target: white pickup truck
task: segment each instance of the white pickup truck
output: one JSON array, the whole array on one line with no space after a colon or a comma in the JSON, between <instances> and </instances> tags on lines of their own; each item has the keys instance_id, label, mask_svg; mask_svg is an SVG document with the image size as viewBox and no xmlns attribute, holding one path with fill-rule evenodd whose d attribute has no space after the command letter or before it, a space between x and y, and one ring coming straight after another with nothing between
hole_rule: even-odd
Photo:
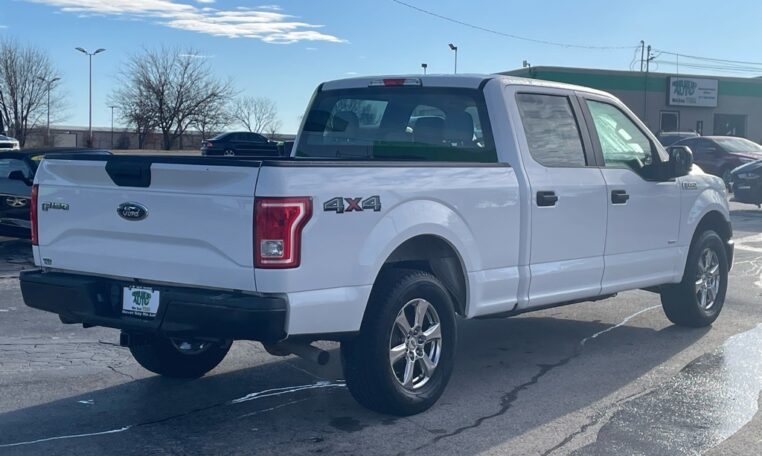
<instances>
[{"instance_id":1,"label":"white pickup truck","mask_svg":"<svg viewBox=\"0 0 762 456\"><path fill-rule=\"evenodd\" d=\"M43 161L36 175L32 216L35 269L20 276L23 297L29 306L59 314L62 322L118 328L137 361L150 371L169 376L203 376L223 359L233 340L260 340L272 354L296 354L324 362L326 353L310 344L318 340L339 340L347 387L360 403L376 411L404 415L426 410L441 396L453 369L457 318L504 317L566 304L609 297L624 290L645 289L659 293L667 318L681 326L711 325L722 309L733 255L732 231L723 180L692 169L692 155L685 146L665 150L648 130L616 97L587 88L501 76L360 77L320 84L306 114L291 157L282 160L154 156L63 156Z\"/></svg>"}]
</instances>

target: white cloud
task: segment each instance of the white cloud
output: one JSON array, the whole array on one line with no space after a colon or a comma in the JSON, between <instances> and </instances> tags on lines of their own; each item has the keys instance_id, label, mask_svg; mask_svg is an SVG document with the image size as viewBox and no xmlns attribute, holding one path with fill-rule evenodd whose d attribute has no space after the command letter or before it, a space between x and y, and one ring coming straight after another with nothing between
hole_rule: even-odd
<instances>
[{"instance_id":1,"label":"white cloud","mask_svg":"<svg viewBox=\"0 0 762 456\"><path fill-rule=\"evenodd\" d=\"M302 41L324 41L338 43L347 42L336 36L320 31L322 26L300 21L293 16L282 13L278 5L266 5L255 8L240 7L233 10L223 10L206 7L200 8L190 4L172 0L26 0L30 2L50 5L68 13L75 13L83 17L98 15L157 20L162 25L177 29L232 38L250 38L276 44L287 44ZM199 3L213 3L215 0L194 0Z\"/></svg>"}]
</instances>

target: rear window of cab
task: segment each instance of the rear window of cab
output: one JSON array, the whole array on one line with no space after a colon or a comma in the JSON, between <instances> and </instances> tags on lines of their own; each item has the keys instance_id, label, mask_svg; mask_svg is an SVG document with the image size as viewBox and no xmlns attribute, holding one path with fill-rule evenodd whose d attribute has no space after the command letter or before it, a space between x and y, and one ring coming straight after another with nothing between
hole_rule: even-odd
<instances>
[{"instance_id":1,"label":"rear window of cab","mask_svg":"<svg viewBox=\"0 0 762 456\"><path fill-rule=\"evenodd\" d=\"M295 157L306 158L378 160L406 160L440 162L467 162L490 163L498 161L482 93L475 89L417 87L373 87L322 91L317 94L309 111L299 141Z\"/></svg>"}]
</instances>

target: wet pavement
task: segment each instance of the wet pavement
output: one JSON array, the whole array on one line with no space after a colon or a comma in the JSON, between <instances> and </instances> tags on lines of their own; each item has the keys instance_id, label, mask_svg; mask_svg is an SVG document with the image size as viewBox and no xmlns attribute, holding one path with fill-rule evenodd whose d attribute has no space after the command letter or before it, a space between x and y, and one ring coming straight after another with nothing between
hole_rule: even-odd
<instances>
[{"instance_id":1,"label":"wet pavement","mask_svg":"<svg viewBox=\"0 0 762 456\"><path fill-rule=\"evenodd\" d=\"M0 254L12 260L0 265L0 454L371 454L630 455L762 455L762 417L758 410L762 379L762 210L733 204L738 254L722 316L710 329L688 329L671 326L660 309L658 296L642 291L623 293L612 299L544 311L507 320L459 321L459 350L452 381L439 403L426 413L404 419L374 414L355 404L344 385L335 345L325 344L334 356L328 366L317 367L297 358L277 358L267 355L257 343L237 342L224 362L206 377L193 381L164 380L141 369L118 343L117 331L61 325L55 316L23 307L14 273L28 260L23 242L0 240Z\"/></svg>"}]
</instances>

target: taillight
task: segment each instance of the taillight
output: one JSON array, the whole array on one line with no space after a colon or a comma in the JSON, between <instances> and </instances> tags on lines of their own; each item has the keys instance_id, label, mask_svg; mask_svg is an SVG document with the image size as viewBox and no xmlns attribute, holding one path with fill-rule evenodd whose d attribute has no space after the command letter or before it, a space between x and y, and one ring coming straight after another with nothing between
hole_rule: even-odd
<instances>
[{"instance_id":1,"label":"taillight","mask_svg":"<svg viewBox=\"0 0 762 456\"><path fill-rule=\"evenodd\" d=\"M207 148L213 148L214 144L211 142L206 142L206 144L205 144Z\"/></svg>"},{"instance_id":2,"label":"taillight","mask_svg":"<svg viewBox=\"0 0 762 456\"><path fill-rule=\"evenodd\" d=\"M31 234L32 245L37 246L39 241L38 238L38 185L36 184L32 186L31 199L30 212Z\"/></svg>"},{"instance_id":3,"label":"taillight","mask_svg":"<svg viewBox=\"0 0 762 456\"><path fill-rule=\"evenodd\" d=\"M308 197L289 197L281 198L256 198L254 216L254 234L255 268L294 268L300 265L301 236L302 230L312 215L312 200Z\"/></svg>"}]
</instances>

